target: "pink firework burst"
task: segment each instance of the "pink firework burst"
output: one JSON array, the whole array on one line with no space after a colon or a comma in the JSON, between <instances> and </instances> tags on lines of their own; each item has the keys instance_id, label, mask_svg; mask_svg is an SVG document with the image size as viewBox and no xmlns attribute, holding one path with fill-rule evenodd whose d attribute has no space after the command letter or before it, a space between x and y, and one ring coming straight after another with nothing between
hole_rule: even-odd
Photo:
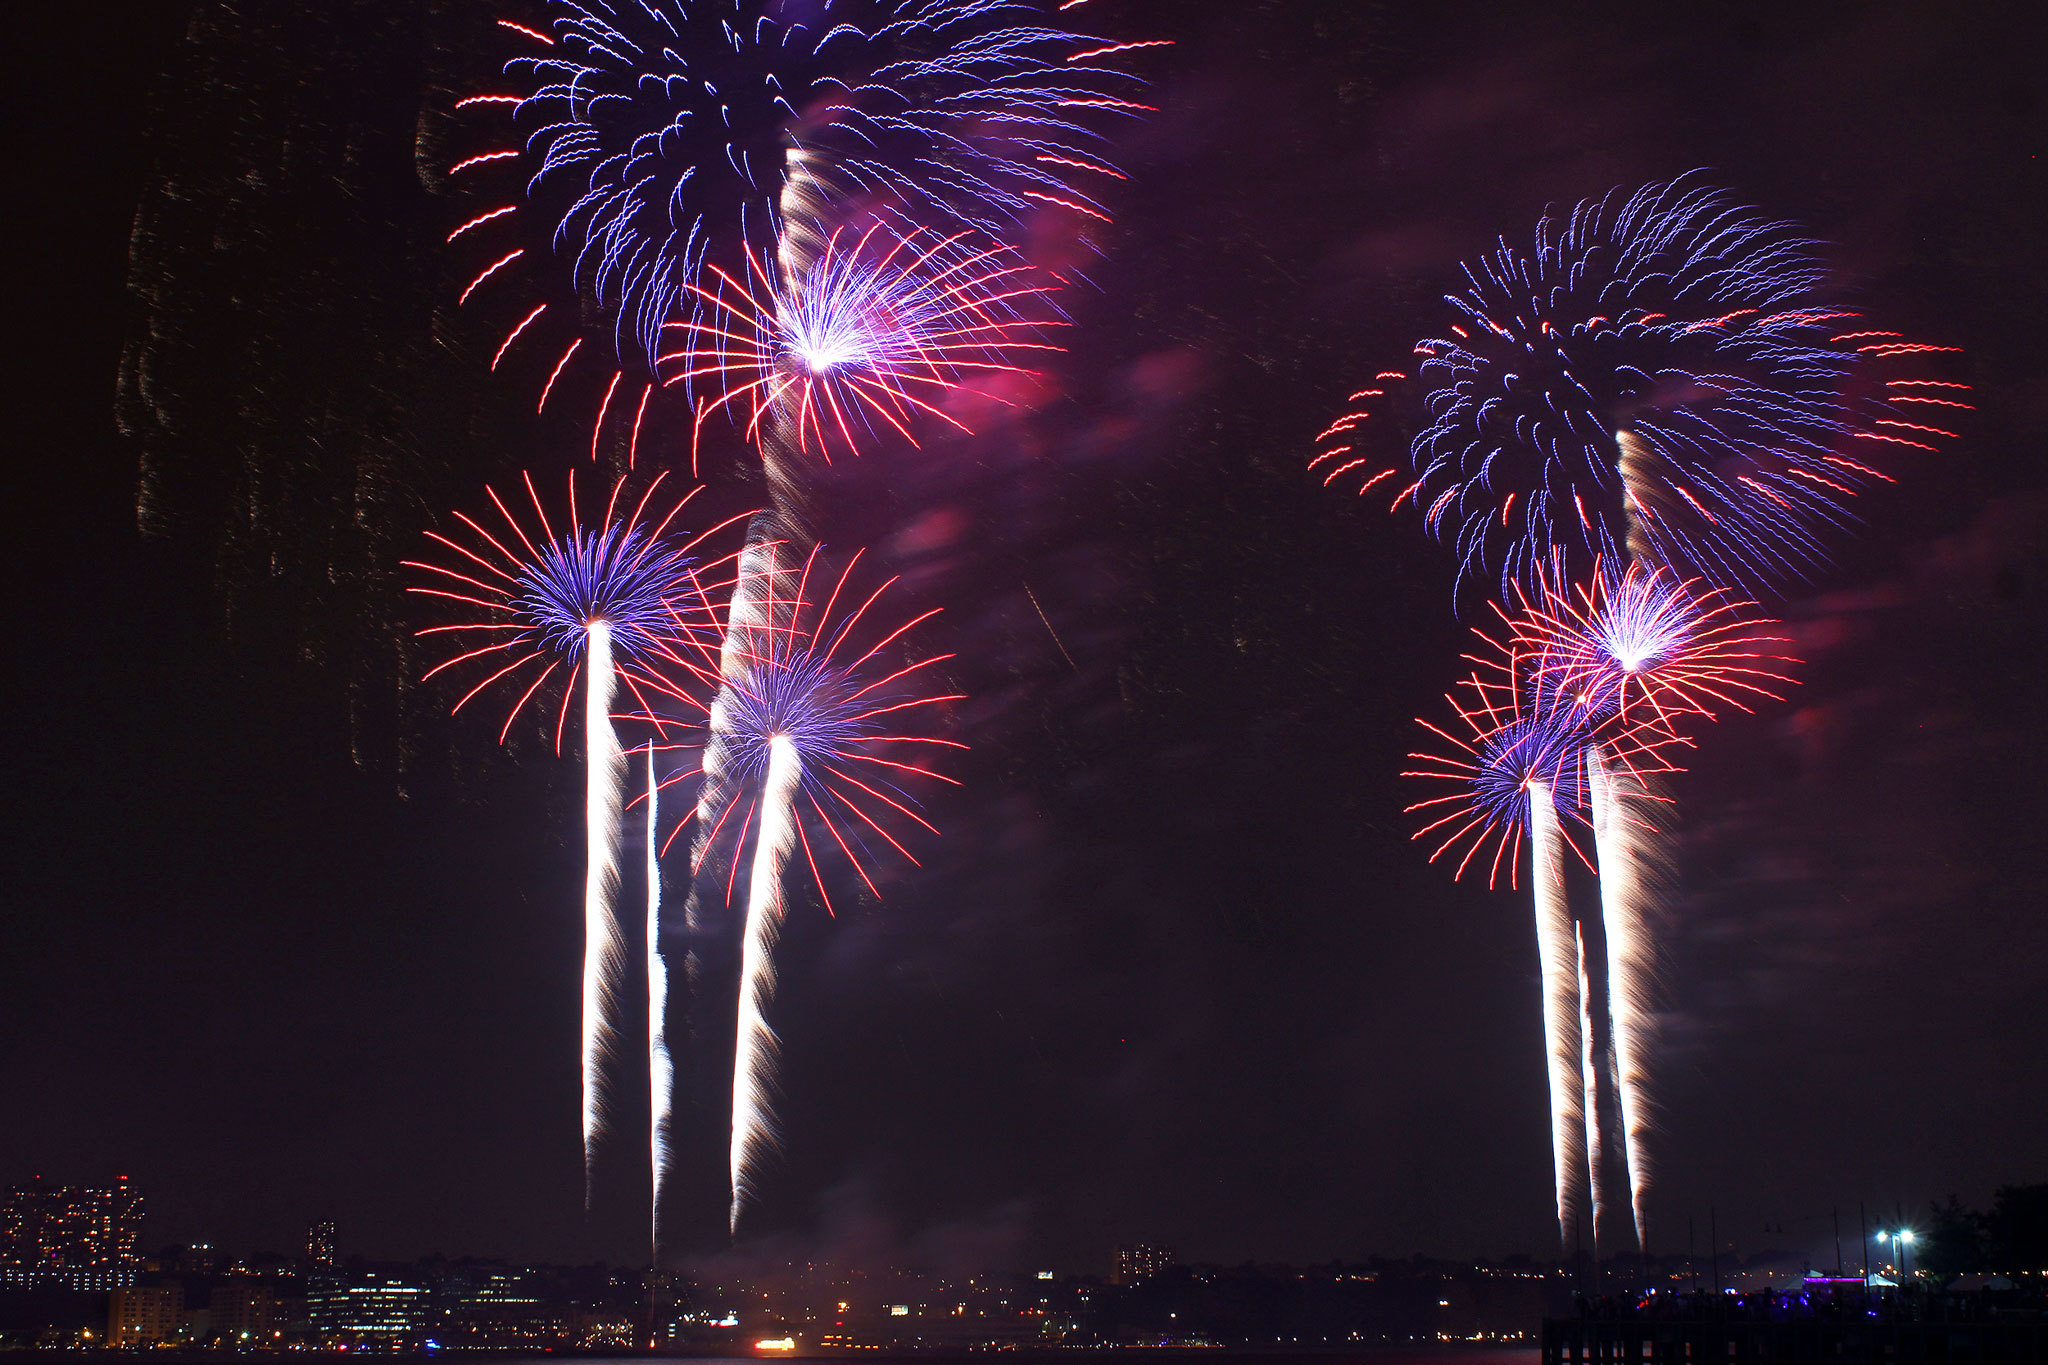
<instances>
[{"instance_id":1,"label":"pink firework burst","mask_svg":"<svg viewBox=\"0 0 2048 1365\"><path fill-rule=\"evenodd\" d=\"M1009 247L981 244L964 232L947 235L877 222L858 232L844 227L832 233L814 265L792 282L749 246L741 274L707 266L711 289L691 284L692 319L665 325L666 343L656 362L664 387L682 383L703 390L695 412L698 433L711 413L726 410L742 422L748 441L761 446L767 414L785 409L799 450L830 461L835 450L855 454L878 435L890 431L916 446L916 427L929 418L964 432L968 427L943 405L947 395L978 376L1030 373L1017 359L1027 353L1061 349L1037 338L1058 322L1049 303L1052 286L1034 282L1029 266Z\"/></svg>"},{"instance_id":2,"label":"pink firework burst","mask_svg":"<svg viewBox=\"0 0 2048 1365\"><path fill-rule=\"evenodd\" d=\"M1538 597L1507 622L1518 650L1529 656L1531 687L1554 704L1576 708L1595 732L1649 726L1675 737L1688 717L1711 720L1725 707L1748 712L1756 701L1781 699L1780 689L1795 681L1781 669L1797 661L1781 650L1790 640L1770 630L1777 622L1750 614L1757 605L1731 592L1636 562L1620 573L1597 563L1589 585L1569 590L1546 574Z\"/></svg>"}]
</instances>

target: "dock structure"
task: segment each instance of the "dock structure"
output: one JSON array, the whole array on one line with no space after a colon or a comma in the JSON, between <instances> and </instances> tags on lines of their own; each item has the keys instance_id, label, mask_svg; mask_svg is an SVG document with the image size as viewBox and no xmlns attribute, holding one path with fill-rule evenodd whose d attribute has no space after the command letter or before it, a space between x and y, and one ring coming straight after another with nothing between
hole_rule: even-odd
<instances>
[{"instance_id":1,"label":"dock structure","mask_svg":"<svg viewBox=\"0 0 2048 1365\"><path fill-rule=\"evenodd\" d=\"M1933 1320L1845 1315L1838 1317L1810 1316L1779 1320L1743 1320L1736 1318L1660 1319L1649 1317L1545 1319L1542 1331L1542 1365L1996 1365L2048 1365L2048 1322L2037 1320Z\"/></svg>"}]
</instances>

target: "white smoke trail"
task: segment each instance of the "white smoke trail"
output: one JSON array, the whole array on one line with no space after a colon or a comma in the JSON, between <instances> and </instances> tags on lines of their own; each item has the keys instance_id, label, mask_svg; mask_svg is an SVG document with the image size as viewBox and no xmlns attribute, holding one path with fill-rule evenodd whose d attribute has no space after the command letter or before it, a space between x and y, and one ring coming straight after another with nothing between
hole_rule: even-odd
<instances>
[{"instance_id":1,"label":"white smoke trail","mask_svg":"<svg viewBox=\"0 0 2048 1365\"><path fill-rule=\"evenodd\" d=\"M617 858L625 759L611 721L615 676L609 623L599 619L588 624L585 661L586 827L585 954L582 989L582 1122L585 1164L585 1203L590 1206L596 1144L606 1128L608 1100L604 1092L603 1069L614 1035L615 984L624 952L614 907L620 872Z\"/></svg>"},{"instance_id":2,"label":"white smoke trail","mask_svg":"<svg viewBox=\"0 0 2048 1365\"><path fill-rule=\"evenodd\" d=\"M1579 1181L1584 1167L1582 1086L1580 1074L1580 1015L1575 960L1575 930L1564 888L1564 841L1550 786L1532 779L1527 785L1532 888L1544 1000L1544 1021L1549 1071L1557 1213L1561 1245L1567 1246Z\"/></svg>"},{"instance_id":3,"label":"white smoke trail","mask_svg":"<svg viewBox=\"0 0 2048 1365\"><path fill-rule=\"evenodd\" d=\"M1656 830L1649 828L1639 780L1611 760L1597 744L1585 752L1593 831L1597 852L1608 968L1608 1000L1613 1026L1616 1092L1619 1102L1633 1218L1640 1249L1647 1250L1646 1192L1650 1180L1645 1140L1649 1124L1649 1046L1655 1017L1650 1008L1655 971L1654 937L1646 916L1654 891Z\"/></svg>"},{"instance_id":4,"label":"white smoke trail","mask_svg":"<svg viewBox=\"0 0 2048 1365\"><path fill-rule=\"evenodd\" d=\"M793 742L778 734L769 740L769 759L760 799L760 820L753 865L750 871L734 1069L730 1166L732 1199L728 1223L735 1234L748 1189L747 1172L772 1140L773 1122L769 1099L778 1039L766 1022L765 1009L776 985L773 953L783 914L781 871L794 841L793 802L802 780L802 761Z\"/></svg>"},{"instance_id":5,"label":"white smoke trail","mask_svg":"<svg viewBox=\"0 0 2048 1365\"><path fill-rule=\"evenodd\" d=\"M1618 454L1616 469L1622 484L1626 527L1626 552L1630 561L1643 562L1647 567L1662 562L1651 543L1650 522L1644 513L1654 486L1647 472L1654 458L1648 447L1631 431L1622 430L1615 433Z\"/></svg>"},{"instance_id":6,"label":"white smoke trail","mask_svg":"<svg viewBox=\"0 0 2048 1365\"><path fill-rule=\"evenodd\" d=\"M729 603L720 657L722 684L707 713L707 739L701 762L701 779L691 851L692 884L685 903L685 929L694 944L701 927L702 893L695 876L706 854L709 841L731 787L727 775L731 738L731 685L746 675L749 636L768 622L764 613L772 598L775 553L772 518L764 512L750 522ZM696 951L693 945L689 961L690 984L695 985Z\"/></svg>"},{"instance_id":7,"label":"white smoke trail","mask_svg":"<svg viewBox=\"0 0 2048 1365\"><path fill-rule=\"evenodd\" d=\"M647 749L646 863L647 911L648 1060L650 1095L650 1165L651 1181L650 1240L653 1262L658 1269L663 1242L661 1217L665 1185L671 1160L669 1141L673 1109L673 1064L666 1036L668 997L667 965L661 951L661 871L659 857L658 787L652 742Z\"/></svg>"}]
</instances>

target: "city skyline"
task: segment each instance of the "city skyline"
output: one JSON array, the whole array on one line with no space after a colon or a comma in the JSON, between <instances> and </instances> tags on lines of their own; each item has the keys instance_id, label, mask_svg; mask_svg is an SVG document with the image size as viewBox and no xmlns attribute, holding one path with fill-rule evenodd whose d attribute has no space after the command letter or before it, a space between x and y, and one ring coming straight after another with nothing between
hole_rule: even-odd
<instances>
[{"instance_id":1,"label":"city skyline","mask_svg":"<svg viewBox=\"0 0 2048 1365\"><path fill-rule=\"evenodd\" d=\"M474 1255L385 1261L337 1250L337 1224L324 1218L307 1225L302 1255L240 1254L212 1243L137 1249L143 1194L124 1183L104 1190L28 1183L0 1192L0 1346L295 1350L600 1349L806 1351L1396 1343L1429 1340L1526 1342L1580 1305L1636 1303L1658 1319L1683 1311L1830 1319L1847 1285L1889 1314L1901 1285L1963 1323L2040 1293L2035 1264L2048 1243L2048 1185L2001 1189L1991 1209L1931 1208L1921 1229L1871 1227L1862 1207L1849 1243L1837 1218L1832 1260L1823 1248L1743 1253L1715 1222L1706 1247L1666 1256L1446 1258L1368 1256L1313 1265L1186 1263L1167 1245L1120 1242L1088 1271L901 1264L874 1255L843 1261L724 1255L674 1269L607 1264L553 1265Z\"/></svg>"}]
</instances>

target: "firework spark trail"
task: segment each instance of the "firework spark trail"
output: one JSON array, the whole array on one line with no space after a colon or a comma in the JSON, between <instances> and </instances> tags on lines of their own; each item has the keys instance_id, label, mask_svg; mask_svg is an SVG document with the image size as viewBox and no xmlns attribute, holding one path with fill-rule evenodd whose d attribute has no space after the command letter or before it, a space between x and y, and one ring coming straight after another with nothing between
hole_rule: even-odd
<instances>
[{"instance_id":1,"label":"firework spark trail","mask_svg":"<svg viewBox=\"0 0 2048 1365\"><path fill-rule=\"evenodd\" d=\"M650 1240L657 1266L662 1242L662 1205L671 1162L670 1135L673 1111L674 1068L666 1034L668 1002L667 966L661 943L661 877L658 802L659 783L655 769L654 744L647 745L646 834L645 856L647 915L648 1054L650 1097L650 1173L651 1189Z\"/></svg>"},{"instance_id":2,"label":"firework spark trail","mask_svg":"<svg viewBox=\"0 0 2048 1365\"><path fill-rule=\"evenodd\" d=\"M585 655L586 832L585 943L582 988L582 1129L585 1165L585 1206L590 1208L597 1143L609 1121L602 1073L614 1039L617 983L623 959L623 943L614 903L621 876L617 856L625 760L611 717L616 682L609 624L599 619L589 624Z\"/></svg>"},{"instance_id":3,"label":"firework spark trail","mask_svg":"<svg viewBox=\"0 0 2048 1365\"><path fill-rule=\"evenodd\" d=\"M727 610L719 661L720 684L709 709L689 867L691 882L685 900L685 930L692 944L686 968L694 1003L701 990L701 937L707 929L707 889L716 879L717 865L710 860L723 817L738 788L738 776L733 770L734 710L742 701L734 686L744 680L751 666L749 641L755 633L772 626L777 594L775 562L782 538L799 519L793 444L787 439L788 403L775 403L762 427L761 452L771 505L751 516ZM819 206L818 188L807 173L807 158L791 148L781 198L784 224L792 226L777 239L777 266L784 273L802 268L815 252L812 212ZM735 1118L732 1129L730 1230L736 1231L741 1201L739 1175L741 1162L753 1159L759 1140L743 1150ZM735 1114L739 1103L739 1059L744 1043L746 956L754 941L750 922L742 943L741 1032L735 1035Z\"/></svg>"},{"instance_id":4,"label":"firework spark trail","mask_svg":"<svg viewBox=\"0 0 2048 1365\"><path fill-rule=\"evenodd\" d=\"M1651 476L1653 455L1639 435L1625 427L1613 433L1617 452L1616 471L1622 489L1627 562L1659 568L1665 567L1653 551L1645 510L1648 501L1657 495Z\"/></svg>"},{"instance_id":5,"label":"firework spark trail","mask_svg":"<svg viewBox=\"0 0 2048 1365\"><path fill-rule=\"evenodd\" d=\"M1654 966L1648 924L1647 884L1640 871L1645 856L1664 857L1661 828L1638 819L1625 808L1625 792L1598 744L1588 747L1584 759L1597 863L1603 934L1607 959L1606 997L1614 1088L1621 1115L1622 1156L1628 1179L1632 1222L1639 1253L1647 1255L1647 1201L1650 1172L1647 1150L1653 1015L1648 1008L1654 986ZM1646 513L1647 500L1655 496L1651 483L1652 453L1634 431L1623 428L1615 433L1616 469L1623 497L1629 569L1648 568L1654 576L1665 567L1655 547ZM1595 1213L1596 1256L1600 1229Z\"/></svg>"},{"instance_id":6,"label":"firework spark trail","mask_svg":"<svg viewBox=\"0 0 2048 1365\"><path fill-rule=\"evenodd\" d=\"M762 537L773 525L772 515L758 512L750 522L727 609L727 620L719 655L719 686L708 710L702 770L687 868L690 878L684 906L684 927L689 946L684 974L694 1008L703 992L704 938L708 928L707 891L715 889L718 867L712 859L715 836L720 832L721 820L738 787L738 775L733 772L734 710L739 701L733 685L744 678L748 668L747 641L752 632L766 627L774 589L772 563L776 543Z\"/></svg>"},{"instance_id":7,"label":"firework spark trail","mask_svg":"<svg viewBox=\"0 0 2048 1365\"><path fill-rule=\"evenodd\" d=\"M1561 1244L1567 1244L1586 1158L1580 1057L1581 1037L1576 931L1564 888L1564 838L1550 785L1533 778L1527 785L1532 892L1544 1001L1544 1022L1551 1103L1556 1204Z\"/></svg>"},{"instance_id":8,"label":"firework spark trail","mask_svg":"<svg viewBox=\"0 0 2048 1365\"><path fill-rule=\"evenodd\" d=\"M1027 583L1023 583L1024 592L1045 625L1049 634L1072 669L1078 674L1080 670L1077 664L1060 639L1049 618Z\"/></svg>"},{"instance_id":9,"label":"firework spark trail","mask_svg":"<svg viewBox=\"0 0 2048 1365\"><path fill-rule=\"evenodd\" d=\"M1574 945L1579 1000L1581 1005L1581 1061L1583 1088L1582 1109L1594 1261L1596 1265L1605 1238L1607 1214L1605 1195L1606 1171L1605 1133L1609 1132L1600 1082L1606 1065L1600 1001L1595 992L1584 920L1574 921Z\"/></svg>"},{"instance_id":10,"label":"firework spark trail","mask_svg":"<svg viewBox=\"0 0 2048 1365\"><path fill-rule=\"evenodd\" d=\"M748 1172L774 1140L769 1094L779 1046L764 1014L775 985L774 949L783 917L782 871L794 841L793 803L803 780L803 763L794 742L781 735L770 738L768 765L760 796L758 836L748 886L732 1096L729 1229L736 1234L742 1209L749 1192Z\"/></svg>"},{"instance_id":11,"label":"firework spark trail","mask_svg":"<svg viewBox=\"0 0 2048 1365\"><path fill-rule=\"evenodd\" d=\"M1597 851L1613 1047L1614 1071L1633 1221L1640 1251L1647 1252L1647 1197L1650 1181L1647 1135L1651 1120L1651 1058L1655 1017L1651 1009L1655 970L1655 939L1647 922L1655 890L1648 872L1661 864L1660 828L1634 809L1643 805L1641 779L1622 764L1612 763L1602 745L1594 744L1585 755L1591 821Z\"/></svg>"},{"instance_id":12,"label":"firework spark trail","mask_svg":"<svg viewBox=\"0 0 2048 1365\"><path fill-rule=\"evenodd\" d=\"M1511 657L1502 682L1492 680L1490 663L1462 685L1471 703L1447 696L1459 719L1459 734L1423 721L1430 734L1455 746L1456 753L1411 753L1417 765L1402 775L1455 784L1452 792L1413 803L1409 812L1428 812L1430 820L1413 838L1439 837L1431 862L1464 846L1453 876L1460 876L1478 860L1493 887L1504 864L1514 886L1522 839L1528 840L1530 890L1540 965L1546 1068L1551 1114L1555 1197L1561 1245L1567 1245L1582 1189L1586 1159L1581 1048L1583 1034L1575 926L1564 883L1565 851L1577 851L1564 827L1564 816L1582 820L1582 793L1576 756L1585 739L1578 712L1568 707L1540 704L1556 695L1527 689ZM1481 857L1491 848L1490 865Z\"/></svg>"},{"instance_id":13,"label":"firework spark trail","mask_svg":"<svg viewBox=\"0 0 2048 1365\"><path fill-rule=\"evenodd\" d=\"M1654 964L1647 921L1649 887L1640 872L1644 856L1663 857L1661 828L1640 820L1626 809L1625 795L1602 747L1594 744L1585 752L1586 778L1598 868L1603 937L1607 948L1606 1007L1613 1043L1611 1056L1616 1097L1621 1113L1622 1156L1628 1178L1632 1221L1639 1253L1647 1254L1647 1199L1650 1170L1647 1149L1653 1015L1648 1008L1654 984ZM1616 431L1616 470L1623 496L1629 569L1648 568L1654 578L1665 567L1654 545L1645 513L1651 489L1652 454L1634 430ZM1596 1253L1600 1234L1595 1214Z\"/></svg>"},{"instance_id":14,"label":"firework spark trail","mask_svg":"<svg viewBox=\"0 0 2048 1365\"><path fill-rule=\"evenodd\" d=\"M703 920L705 885L716 880L716 866L703 876L713 843L738 792L740 775L734 772L737 710L745 704L741 692L754 662L751 642L759 632L773 632L781 607L777 582L778 542L772 539L780 518L766 508L752 519L729 606L720 662L721 682L711 710L691 865L692 879L687 906L693 930ZM741 948L740 991L736 1012L732 1103L729 1115L729 1232L736 1236L747 1172L773 1142L767 1099L777 1041L765 1022L765 1006L774 981L772 951L783 913L778 879L774 884L772 907L759 892L769 848L768 810L764 809L755 867L748 882L748 901ZM781 484L770 464L771 483ZM731 857L741 856L736 841ZM771 754L770 774L777 773Z\"/></svg>"}]
</instances>

